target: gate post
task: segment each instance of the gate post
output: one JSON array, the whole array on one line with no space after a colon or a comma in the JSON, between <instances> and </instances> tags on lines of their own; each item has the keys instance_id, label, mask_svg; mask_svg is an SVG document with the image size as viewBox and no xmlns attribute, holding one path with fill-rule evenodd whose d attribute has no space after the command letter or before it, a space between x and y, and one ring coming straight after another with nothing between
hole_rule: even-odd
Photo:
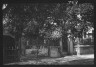
<instances>
[{"instance_id":1,"label":"gate post","mask_svg":"<svg viewBox=\"0 0 96 67\"><path fill-rule=\"evenodd\" d=\"M81 55L80 54L80 39L78 37L77 41L78 39L77 46L77 51L76 49L77 53L77 56Z\"/></svg>"},{"instance_id":2,"label":"gate post","mask_svg":"<svg viewBox=\"0 0 96 67\"><path fill-rule=\"evenodd\" d=\"M71 37L72 36L68 37L68 53L72 55L73 53L73 42Z\"/></svg>"}]
</instances>

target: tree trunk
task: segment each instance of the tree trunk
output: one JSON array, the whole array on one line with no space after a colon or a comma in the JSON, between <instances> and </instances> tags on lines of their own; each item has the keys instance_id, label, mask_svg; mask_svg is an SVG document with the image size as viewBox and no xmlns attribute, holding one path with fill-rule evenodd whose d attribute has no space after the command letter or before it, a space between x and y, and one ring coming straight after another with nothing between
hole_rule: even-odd
<instances>
[{"instance_id":1,"label":"tree trunk","mask_svg":"<svg viewBox=\"0 0 96 67\"><path fill-rule=\"evenodd\" d=\"M21 40L21 48L22 54L24 57L25 53L25 49L26 41L24 37L22 37Z\"/></svg>"},{"instance_id":2,"label":"tree trunk","mask_svg":"<svg viewBox=\"0 0 96 67\"><path fill-rule=\"evenodd\" d=\"M47 40L48 46L48 55L50 58L50 47L49 40Z\"/></svg>"},{"instance_id":3,"label":"tree trunk","mask_svg":"<svg viewBox=\"0 0 96 67\"><path fill-rule=\"evenodd\" d=\"M63 48L62 43L62 38L60 38L60 50L62 54L62 46Z\"/></svg>"}]
</instances>

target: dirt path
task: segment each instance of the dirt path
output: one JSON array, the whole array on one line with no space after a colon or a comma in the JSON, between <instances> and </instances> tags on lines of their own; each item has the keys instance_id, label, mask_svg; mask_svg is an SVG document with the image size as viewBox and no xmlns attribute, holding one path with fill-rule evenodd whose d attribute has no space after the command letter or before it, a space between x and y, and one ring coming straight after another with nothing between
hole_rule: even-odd
<instances>
[{"instance_id":1,"label":"dirt path","mask_svg":"<svg viewBox=\"0 0 96 67\"><path fill-rule=\"evenodd\" d=\"M85 64L89 65L94 64L94 55L93 54L91 55L87 55L75 56L77 55L63 57L61 58L48 58L35 60L29 60L25 62L24 61L22 62L13 63L7 64L5 65L15 65L13 64L18 65L31 65L29 64L34 65L32 64L39 65L51 65L49 64L56 65L64 65L62 64L67 65L87 65Z\"/></svg>"}]
</instances>

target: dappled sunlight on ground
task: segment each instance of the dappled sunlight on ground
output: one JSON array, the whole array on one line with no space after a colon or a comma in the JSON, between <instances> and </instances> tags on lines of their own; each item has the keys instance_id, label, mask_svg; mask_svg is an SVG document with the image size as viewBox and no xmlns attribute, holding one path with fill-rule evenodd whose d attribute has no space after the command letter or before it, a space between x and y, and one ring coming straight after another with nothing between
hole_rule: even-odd
<instances>
[{"instance_id":1,"label":"dappled sunlight on ground","mask_svg":"<svg viewBox=\"0 0 96 67\"><path fill-rule=\"evenodd\" d=\"M90 55L81 55L78 57L85 58L94 58L94 55L92 54Z\"/></svg>"},{"instance_id":2,"label":"dappled sunlight on ground","mask_svg":"<svg viewBox=\"0 0 96 67\"><path fill-rule=\"evenodd\" d=\"M66 64L64 65L69 64L67 65L73 64L71 65L75 64L73 65L78 64L90 64L88 65L93 64L94 64L94 54L89 54L91 55L81 55L79 56L75 55L71 56L67 56L59 58L48 58L35 60L29 60L25 62L23 61L24 62L11 63L6 65L15 65L13 64L17 65L21 65L32 64L39 65L40 63L40 65L44 64L48 65L49 64L55 65Z\"/></svg>"}]
</instances>

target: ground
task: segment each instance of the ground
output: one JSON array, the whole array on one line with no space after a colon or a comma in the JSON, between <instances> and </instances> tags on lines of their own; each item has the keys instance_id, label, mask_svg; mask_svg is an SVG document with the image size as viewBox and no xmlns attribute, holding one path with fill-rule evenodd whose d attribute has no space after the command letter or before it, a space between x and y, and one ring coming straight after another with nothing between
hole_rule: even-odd
<instances>
[{"instance_id":1,"label":"ground","mask_svg":"<svg viewBox=\"0 0 96 67\"><path fill-rule=\"evenodd\" d=\"M67 56L59 58L49 58L41 59L33 60L29 60L20 62L5 64L8 65L90 65L94 64L94 54L89 54L91 55L84 55L76 56L78 55Z\"/></svg>"}]
</instances>

